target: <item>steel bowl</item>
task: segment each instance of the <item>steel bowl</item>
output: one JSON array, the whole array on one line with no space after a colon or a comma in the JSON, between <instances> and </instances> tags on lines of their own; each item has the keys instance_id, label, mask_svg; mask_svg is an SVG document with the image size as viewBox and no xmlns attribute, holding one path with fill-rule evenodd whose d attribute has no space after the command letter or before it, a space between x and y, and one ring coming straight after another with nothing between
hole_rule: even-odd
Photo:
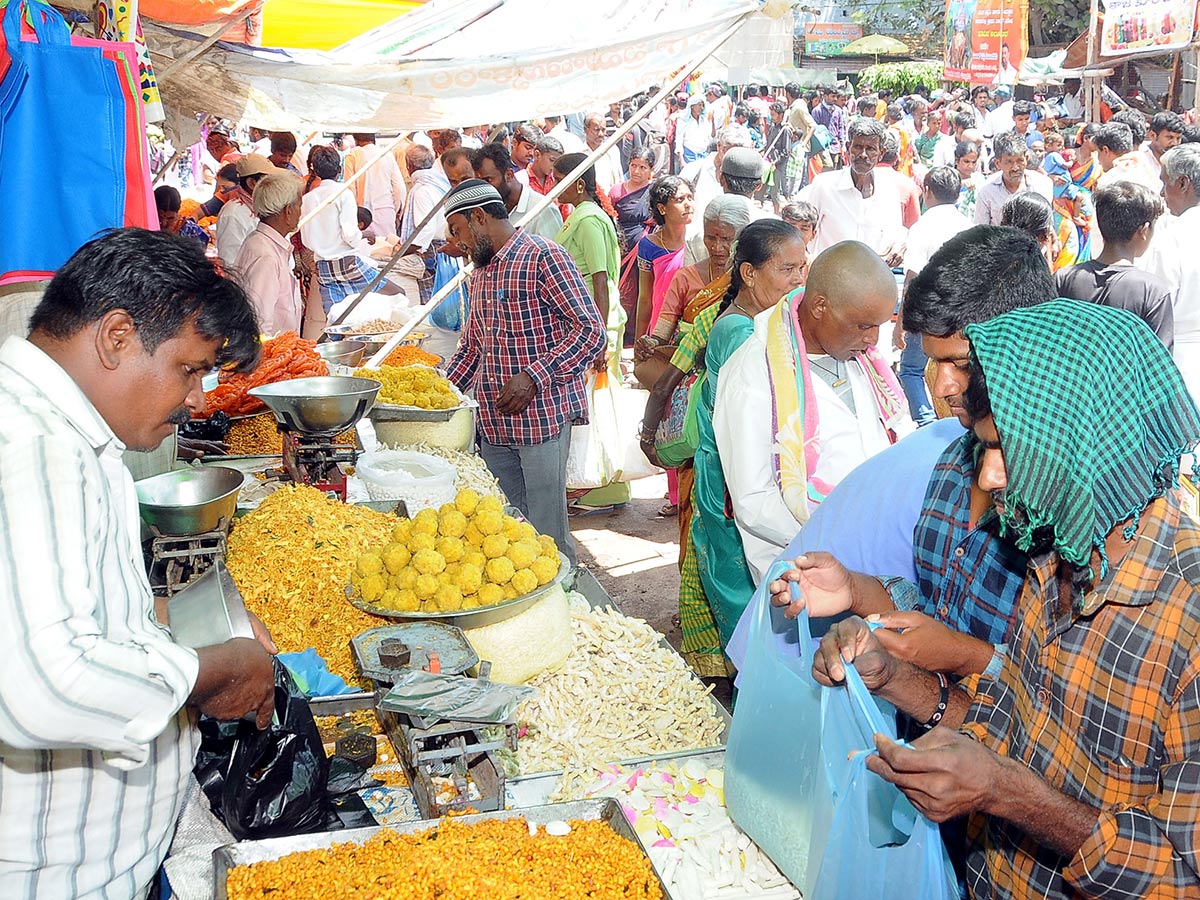
<instances>
[{"instance_id":1,"label":"steel bowl","mask_svg":"<svg viewBox=\"0 0 1200 900\"><path fill-rule=\"evenodd\" d=\"M309 434L331 434L341 432L358 421L370 410L381 387L380 383L372 379L348 376L319 376L283 381L250 389L248 393L261 401L270 408L279 423L287 429Z\"/></svg>"},{"instance_id":2,"label":"steel bowl","mask_svg":"<svg viewBox=\"0 0 1200 900\"><path fill-rule=\"evenodd\" d=\"M316 344L315 350L327 363L352 367L356 367L361 364L366 348L366 344L358 340L347 339L345 340L325 342Z\"/></svg>"},{"instance_id":3,"label":"steel bowl","mask_svg":"<svg viewBox=\"0 0 1200 900\"><path fill-rule=\"evenodd\" d=\"M205 533L216 530L222 518L231 521L236 511L238 492L243 482L243 473L232 468L217 465L177 470L138 481L135 485L142 519L165 535L180 536Z\"/></svg>"}]
</instances>

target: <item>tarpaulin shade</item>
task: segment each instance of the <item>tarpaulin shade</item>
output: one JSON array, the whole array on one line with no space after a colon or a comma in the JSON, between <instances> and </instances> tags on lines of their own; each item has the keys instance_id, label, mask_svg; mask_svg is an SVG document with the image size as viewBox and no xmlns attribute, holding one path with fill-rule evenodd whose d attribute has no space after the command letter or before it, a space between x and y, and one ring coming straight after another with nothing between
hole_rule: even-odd
<instances>
[{"instance_id":1,"label":"tarpaulin shade","mask_svg":"<svg viewBox=\"0 0 1200 900\"><path fill-rule=\"evenodd\" d=\"M301 0L271 0L263 6L262 46L327 50L332 49L398 17L421 5L420 0Z\"/></svg>"},{"instance_id":2,"label":"tarpaulin shade","mask_svg":"<svg viewBox=\"0 0 1200 900\"><path fill-rule=\"evenodd\" d=\"M614 99L630 96L664 80L723 35L731 35L744 18L758 10L754 0L597 0L572 7L571 14L547 21L545 0L434 0L369 36L383 52L372 57L355 41L335 51L271 50L220 43L177 76L164 81L163 96L182 111L204 111L271 129L371 131L438 128L476 122L508 121L605 106ZM194 37L161 27L147 33L151 46L177 59L194 44ZM409 26L410 16L426 24L415 32Z\"/></svg>"}]
</instances>

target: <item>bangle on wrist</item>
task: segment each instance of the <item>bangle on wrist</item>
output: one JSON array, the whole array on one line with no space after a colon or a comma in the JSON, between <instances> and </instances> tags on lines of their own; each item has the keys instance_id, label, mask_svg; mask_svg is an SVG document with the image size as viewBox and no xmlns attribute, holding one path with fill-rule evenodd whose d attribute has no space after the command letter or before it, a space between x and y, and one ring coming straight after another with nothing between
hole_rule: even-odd
<instances>
[{"instance_id":1,"label":"bangle on wrist","mask_svg":"<svg viewBox=\"0 0 1200 900\"><path fill-rule=\"evenodd\" d=\"M944 717L948 707L950 688L948 680L944 674L940 672L935 673L939 683L939 695L936 708L930 719L925 722L922 727L927 731L938 725Z\"/></svg>"}]
</instances>

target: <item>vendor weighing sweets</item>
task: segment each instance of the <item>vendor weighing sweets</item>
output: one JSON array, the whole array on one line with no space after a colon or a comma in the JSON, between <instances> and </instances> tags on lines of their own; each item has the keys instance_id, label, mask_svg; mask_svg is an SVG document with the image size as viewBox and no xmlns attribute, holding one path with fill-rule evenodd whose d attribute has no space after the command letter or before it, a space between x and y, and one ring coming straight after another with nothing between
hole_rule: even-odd
<instances>
[{"instance_id":1,"label":"vendor weighing sweets","mask_svg":"<svg viewBox=\"0 0 1200 900\"><path fill-rule=\"evenodd\" d=\"M229 721L252 713L263 728L271 721L274 693L273 644L257 621L259 640L237 639L196 652L178 645L157 618L139 544L138 509L132 480L121 460L123 449L152 450L205 405L201 377L218 364L250 369L258 360L257 321L241 288L218 275L196 243L164 233L124 228L82 246L54 277L33 315L28 339L10 336L0 348L0 617L0 898L146 897L171 841L199 737L188 719L194 710Z\"/></svg>"}]
</instances>

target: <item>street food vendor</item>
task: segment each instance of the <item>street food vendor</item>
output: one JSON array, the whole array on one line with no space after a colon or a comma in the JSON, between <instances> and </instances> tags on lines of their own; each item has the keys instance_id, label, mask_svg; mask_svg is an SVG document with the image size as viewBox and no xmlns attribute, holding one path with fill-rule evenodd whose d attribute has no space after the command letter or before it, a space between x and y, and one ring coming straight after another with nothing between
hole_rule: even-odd
<instances>
[{"instance_id":1,"label":"street food vendor","mask_svg":"<svg viewBox=\"0 0 1200 900\"><path fill-rule=\"evenodd\" d=\"M123 228L86 243L56 274L32 316L28 338L10 337L0 347L0 612L0 898L147 897L172 836L199 738L189 719L196 710L223 720L253 715L262 728L272 719L274 685L270 638L256 621L258 640L236 639L197 652L178 645L158 619L142 560L134 484L120 457L124 449L152 450L205 404L200 378L216 365L253 366L258 358L258 326L241 288L218 275L197 244L165 233Z\"/></svg>"}]
</instances>

